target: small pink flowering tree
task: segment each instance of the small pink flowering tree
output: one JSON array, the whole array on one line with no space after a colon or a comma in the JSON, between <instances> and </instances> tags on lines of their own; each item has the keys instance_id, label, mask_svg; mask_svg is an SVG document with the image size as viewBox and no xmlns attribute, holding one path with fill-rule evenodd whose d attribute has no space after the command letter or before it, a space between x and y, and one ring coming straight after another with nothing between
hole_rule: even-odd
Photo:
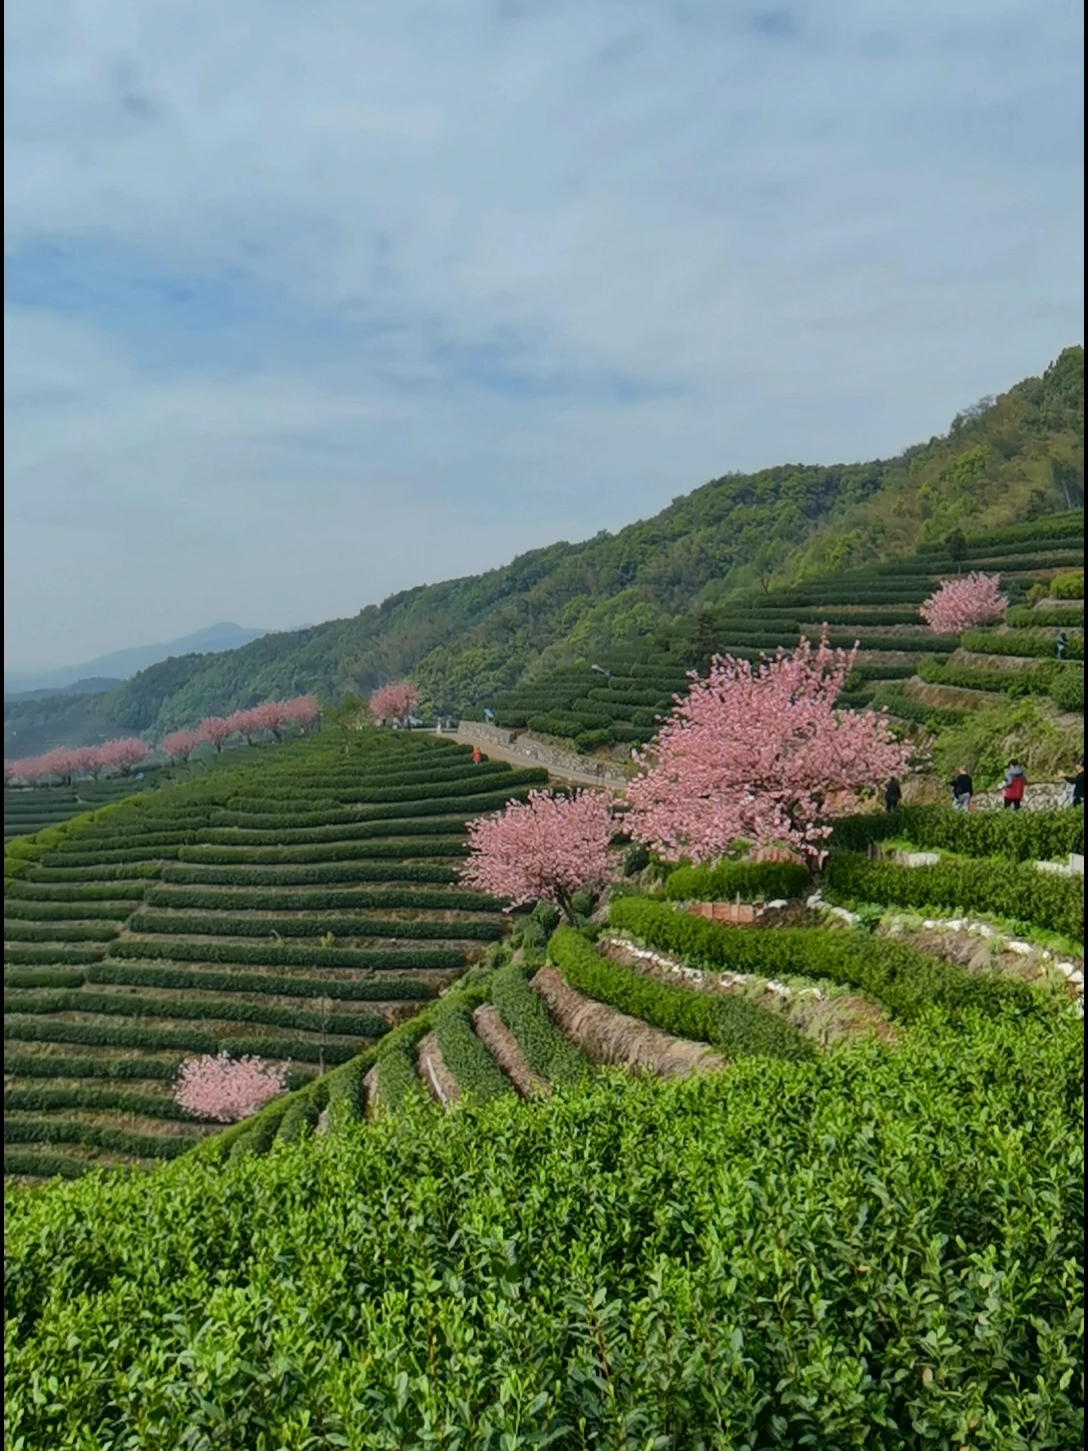
<instances>
[{"instance_id":1,"label":"small pink flowering tree","mask_svg":"<svg viewBox=\"0 0 1088 1451\"><path fill-rule=\"evenodd\" d=\"M217 754L221 752L222 747L235 731L228 720L217 716L209 716L200 723L198 730L201 738L213 746Z\"/></svg>"},{"instance_id":2,"label":"small pink flowering tree","mask_svg":"<svg viewBox=\"0 0 1088 1451\"><path fill-rule=\"evenodd\" d=\"M998 575L979 572L972 573L943 581L939 587L920 607L919 615L936 634L957 635L968 629L994 622L1002 618L1008 606L1008 598L1000 593L1000 579Z\"/></svg>"},{"instance_id":3,"label":"small pink flowering tree","mask_svg":"<svg viewBox=\"0 0 1088 1451\"><path fill-rule=\"evenodd\" d=\"M282 740L287 721L284 702L278 701L266 701L254 707L247 713L254 727L260 731L266 731L273 735L276 740Z\"/></svg>"},{"instance_id":4,"label":"small pink flowering tree","mask_svg":"<svg viewBox=\"0 0 1088 1451\"><path fill-rule=\"evenodd\" d=\"M75 753L67 748L55 748L39 758L38 767L42 775L51 776L68 785L76 773L78 765Z\"/></svg>"},{"instance_id":5,"label":"small pink flowering tree","mask_svg":"<svg viewBox=\"0 0 1088 1451\"><path fill-rule=\"evenodd\" d=\"M833 705L856 656L857 646L849 653L828 648L825 631L816 649L805 639L791 655L782 651L756 666L727 656L714 659L707 679L693 678L690 694L678 702L643 763L646 770L629 785L631 831L667 859L718 860L737 839L798 849L810 860L818 860L832 810L849 811L856 806L859 790L906 771L910 745L895 740L883 713L839 711Z\"/></svg>"},{"instance_id":6,"label":"small pink flowering tree","mask_svg":"<svg viewBox=\"0 0 1088 1451\"><path fill-rule=\"evenodd\" d=\"M411 713L418 699L418 692L410 681L405 680L383 686L374 691L369 698L368 707L371 714L377 720L392 720L402 724Z\"/></svg>"},{"instance_id":7,"label":"small pink flowering tree","mask_svg":"<svg viewBox=\"0 0 1088 1451\"><path fill-rule=\"evenodd\" d=\"M116 738L105 743L101 748L102 757L106 765L113 767L123 776L129 775L134 768L147 760L151 754L150 748L137 737Z\"/></svg>"},{"instance_id":8,"label":"small pink flowering tree","mask_svg":"<svg viewBox=\"0 0 1088 1451\"><path fill-rule=\"evenodd\" d=\"M225 1052L187 1060L180 1066L174 1092L175 1103L194 1117L224 1123L231 1123L250 1116L273 1098L283 1093L286 1087L286 1069L251 1055L233 1059Z\"/></svg>"},{"instance_id":9,"label":"small pink flowering tree","mask_svg":"<svg viewBox=\"0 0 1088 1451\"><path fill-rule=\"evenodd\" d=\"M613 873L609 844L614 831L607 799L603 793L587 791L567 797L532 791L524 803L512 802L500 812L468 823L470 857L461 870L461 880L468 885L508 900L514 906L543 899L555 903L569 920L575 920L569 899L577 891L606 882Z\"/></svg>"},{"instance_id":10,"label":"small pink flowering tree","mask_svg":"<svg viewBox=\"0 0 1088 1451\"><path fill-rule=\"evenodd\" d=\"M75 775L90 776L96 780L103 768L104 764L100 747L90 746L78 748L73 753Z\"/></svg>"},{"instance_id":11,"label":"small pink flowering tree","mask_svg":"<svg viewBox=\"0 0 1088 1451\"><path fill-rule=\"evenodd\" d=\"M234 711L226 720L226 725L230 727L230 734L241 734L245 739L248 745L252 746L253 742L261 727L258 721L254 719L254 710L252 709Z\"/></svg>"},{"instance_id":12,"label":"small pink flowering tree","mask_svg":"<svg viewBox=\"0 0 1088 1451\"><path fill-rule=\"evenodd\" d=\"M180 762L187 761L203 739L199 731L191 729L181 728L166 735L161 742L161 749L167 755Z\"/></svg>"},{"instance_id":13,"label":"small pink flowering tree","mask_svg":"<svg viewBox=\"0 0 1088 1451\"><path fill-rule=\"evenodd\" d=\"M311 693L293 698L285 702L283 707L286 721L296 726L304 732L310 729L318 721L320 714L320 708L317 700Z\"/></svg>"}]
</instances>

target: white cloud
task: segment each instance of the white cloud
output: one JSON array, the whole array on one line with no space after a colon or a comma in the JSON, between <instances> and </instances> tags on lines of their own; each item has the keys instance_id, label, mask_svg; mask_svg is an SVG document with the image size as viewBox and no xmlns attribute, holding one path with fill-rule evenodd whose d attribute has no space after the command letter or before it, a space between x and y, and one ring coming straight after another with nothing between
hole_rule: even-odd
<instances>
[{"instance_id":1,"label":"white cloud","mask_svg":"<svg viewBox=\"0 0 1088 1451\"><path fill-rule=\"evenodd\" d=\"M344 3L333 0L22 1L7 9L8 650L23 664L52 664L231 617L274 627L351 611L393 589L498 563L518 549L616 527L728 468L884 454L943 425L957 407L1037 369L1079 333L1081 309L1080 14L1063 0L1037 3L775 5ZM109 277L140 273L143 290L118 291ZM170 288L190 289L191 302L162 302Z\"/></svg>"}]
</instances>

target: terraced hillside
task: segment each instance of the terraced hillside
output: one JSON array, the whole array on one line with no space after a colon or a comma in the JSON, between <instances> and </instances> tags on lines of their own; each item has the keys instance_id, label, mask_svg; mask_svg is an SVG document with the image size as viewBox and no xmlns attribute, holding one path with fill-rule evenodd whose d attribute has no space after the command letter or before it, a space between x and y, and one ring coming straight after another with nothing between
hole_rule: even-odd
<instances>
[{"instance_id":1,"label":"terraced hillside","mask_svg":"<svg viewBox=\"0 0 1088 1451\"><path fill-rule=\"evenodd\" d=\"M584 1084L602 1067L672 1077L719 1068L753 1055L793 1062L859 1040L894 1043L932 1006L948 1012L1037 1013L1045 1002L1083 1001L1083 876L1036 866L1037 861L1065 864L1071 852L1083 854L1083 813L1070 810L1013 815L918 807L841 819L821 882L795 864L725 861L714 868L675 868L652 893L620 890L585 935L566 926L549 938L559 914L542 903L454 987L363 1054L207 1145L212 1156L265 1149L278 1138L294 1138L333 1104L337 1125L399 1109L422 1093L448 1109L465 1097L481 1103L507 1094L531 1099ZM749 927L725 926L699 915L698 903L765 903L749 913ZM889 841L928 853L925 865L903 866L892 853L873 861L875 844Z\"/></svg>"},{"instance_id":2,"label":"terraced hillside","mask_svg":"<svg viewBox=\"0 0 1088 1451\"><path fill-rule=\"evenodd\" d=\"M150 1175L89 1175L9 1199L7 1430L26 1445L174 1446L229 1426L274 1445L670 1445L1062 1446L1079 1444L1083 1226L1083 1026L1075 1014L1084 969L1031 945L969 935L983 923L825 910L795 866L729 861L618 892L585 930L554 927L555 909L538 908L454 987L360 1054ZM1027 914L1031 929L1074 928L1080 883L1032 865L1083 843L1083 817L1071 811L1017 816L919 810L843 821L823 890L854 905L899 904L913 868L860 855L856 848L902 839L947 853L926 883L951 908ZM362 806L362 775L343 783L331 757L313 768L314 795ZM750 927L724 926L704 915L705 902L739 893L765 907ZM227 847L207 844L208 872L270 871L218 861ZM202 890L238 889L234 875L202 880ZM110 1345L108 1375L94 1346Z\"/></svg>"},{"instance_id":3,"label":"terraced hillside","mask_svg":"<svg viewBox=\"0 0 1088 1451\"><path fill-rule=\"evenodd\" d=\"M31 835L45 828L58 825L79 815L160 785L161 769L151 768L144 773L142 781L132 777L112 777L98 781L80 780L69 786L4 787L4 841L21 836Z\"/></svg>"},{"instance_id":4,"label":"terraced hillside","mask_svg":"<svg viewBox=\"0 0 1088 1451\"><path fill-rule=\"evenodd\" d=\"M183 1056L226 1049L291 1063L297 1081L347 1059L413 1012L503 933L495 901L456 887L466 819L525 795L546 773L486 761L474 766L466 747L409 733L360 732L349 741L332 733L286 745L258 759L133 800L79 827L37 859L14 857L5 903L6 1173L77 1173L88 1165L172 1157L213 1128L184 1120L169 1094Z\"/></svg>"},{"instance_id":5,"label":"terraced hillside","mask_svg":"<svg viewBox=\"0 0 1088 1451\"><path fill-rule=\"evenodd\" d=\"M791 589L755 594L726 607L680 618L648 640L643 649L604 654L580 664L558 667L513 690L482 700L465 718L483 719L489 709L497 726L572 739L581 750L649 741L675 693L684 690L687 670L704 667L711 654L726 653L747 660L795 645L802 632L813 639L826 622L831 644L845 648L860 642L857 668L840 702L845 706L883 705L903 720L954 724L973 703L940 706L903 687L907 680L956 682L963 679L962 647L981 650L995 639L991 632L967 640L932 635L919 620L918 608L942 579L970 569L998 572L1015 608L1010 617L1018 634L1002 648L1011 657L1013 644L1023 643L1024 653L1038 659L1054 655L1054 640L1064 619L1067 632L1083 626L1075 601L1059 621L1055 609L1031 622L1022 603L1027 589L1083 565L1083 511L1078 510L962 540L952 556L946 547L921 551L908 559L818 578ZM992 669L981 687L1050 696L1067 709L1082 678L1075 667L1057 670L1049 667L994 686ZM1067 664L1083 658L1082 642L1074 638L1066 651Z\"/></svg>"}]
</instances>

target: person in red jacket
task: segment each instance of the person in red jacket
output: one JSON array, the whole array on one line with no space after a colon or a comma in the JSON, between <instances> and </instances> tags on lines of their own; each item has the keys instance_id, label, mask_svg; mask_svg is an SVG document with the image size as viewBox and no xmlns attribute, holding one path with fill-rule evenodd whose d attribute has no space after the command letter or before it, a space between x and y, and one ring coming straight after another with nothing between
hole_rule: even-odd
<instances>
[{"instance_id":1,"label":"person in red jacket","mask_svg":"<svg viewBox=\"0 0 1088 1451\"><path fill-rule=\"evenodd\" d=\"M472 761L474 765L479 765L482 759L482 754L478 746L474 746L472 752Z\"/></svg>"},{"instance_id":2,"label":"person in red jacket","mask_svg":"<svg viewBox=\"0 0 1088 1451\"><path fill-rule=\"evenodd\" d=\"M1003 792L1003 801L1004 809L1011 809L1019 811L1024 797L1026 782L1024 771L1016 761L1012 760L1008 764L1005 774Z\"/></svg>"}]
</instances>

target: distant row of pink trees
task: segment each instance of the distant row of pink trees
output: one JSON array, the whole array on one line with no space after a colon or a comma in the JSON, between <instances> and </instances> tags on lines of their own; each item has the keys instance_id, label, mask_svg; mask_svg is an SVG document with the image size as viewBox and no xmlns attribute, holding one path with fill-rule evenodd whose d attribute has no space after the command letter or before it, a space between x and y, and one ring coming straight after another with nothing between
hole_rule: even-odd
<instances>
[{"instance_id":1,"label":"distant row of pink trees","mask_svg":"<svg viewBox=\"0 0 1088 1451\"><path fill-rule=\"evenodd\" d=\"M165 735L159 746L160 755L178 762L188 760L201 744L209 744L217 754L232 736L241 735L250 745L262 734L269 734L280 741L291 726L306 732L320 717L320 707L313 695L304 695L284 701L268 701L246 710L238 711L225 718L209 716L196 727L177 730ZM100 745L75 748L57 748L37 757L5 761L5 786L21 782L33 786L52 780L68 784L77 778L97 778L105 772L114 772L124 777L151 759L152 748L137 737L122 737Z\"/></svg>"}]
</instances>

